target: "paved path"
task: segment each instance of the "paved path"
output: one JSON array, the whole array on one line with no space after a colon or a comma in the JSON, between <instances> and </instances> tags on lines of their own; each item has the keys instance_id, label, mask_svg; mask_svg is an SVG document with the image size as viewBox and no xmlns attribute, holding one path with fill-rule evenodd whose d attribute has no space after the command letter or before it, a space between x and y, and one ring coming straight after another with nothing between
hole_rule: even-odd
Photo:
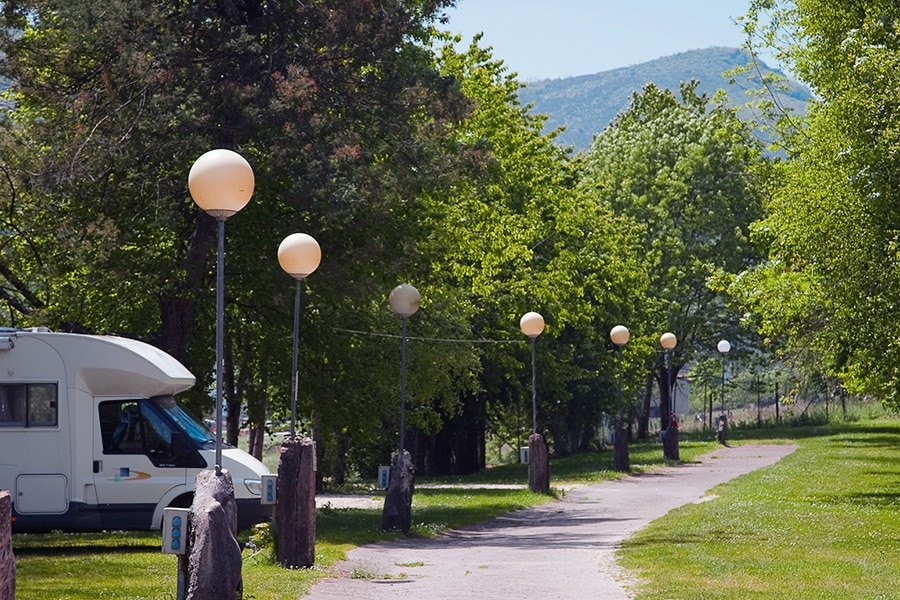
<instances>
[{"instance_id":1,"label":"paved path","mask_svg":"<svg viewBox=\"0 0 900 600\"><path fill-rule=\"evenodd\" d=\"M622 541L653 520L684 504L712 499L705 493L715 486L752 471L773 464L796 449L792 446L744 445L720 449L697 462L594 485L579 486L569 491L563 500L513 513L483 524L430 539L401 539L350 550L345 571L365 574L370 580L346 577L326 579L313 588L307 600L379 600L386 599L451 600L583 599L628 600L628 575L615 565L614 553Z\"/></svg>"}]
</instances>

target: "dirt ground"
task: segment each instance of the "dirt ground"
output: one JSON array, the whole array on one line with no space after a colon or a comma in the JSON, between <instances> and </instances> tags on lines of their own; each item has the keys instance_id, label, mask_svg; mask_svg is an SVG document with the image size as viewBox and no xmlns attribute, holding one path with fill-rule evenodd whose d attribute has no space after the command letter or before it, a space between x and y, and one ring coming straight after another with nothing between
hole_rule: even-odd
<instances>
[{"instance_id":1,"label":"dirt ground","mask_svg":"<svg viewBox=\"0 0 900 600\"><path fill-rule=\"evenodd\" d=\"M506 515L492 521L432 539L403 539L353 549L334 576L313 587L307 600L394 600L398 599L443 600L587 599L630 600L635 581L616 565L614 553L622 541L653 520L686 503L715 500L709 489L751 471L769 466L795 450L794 446L743 445L720 449L696 462L614 481L571 488L563 500ZM322 497L321 501L337 507L338 498ZM353 500L357 502L373 502L372 498ZM380 498L373 506L382 506Z\"/></svg>"}]
</instances>

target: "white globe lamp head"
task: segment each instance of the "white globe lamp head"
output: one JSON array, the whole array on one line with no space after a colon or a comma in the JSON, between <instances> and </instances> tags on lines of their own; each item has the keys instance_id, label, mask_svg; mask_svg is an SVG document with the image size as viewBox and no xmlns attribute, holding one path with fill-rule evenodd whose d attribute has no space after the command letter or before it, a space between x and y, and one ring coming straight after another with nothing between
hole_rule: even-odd
<instances>
[{"instance_id":1,"label":"white globe lamp head","mask_svg":"<svg viewBox=\"0 0 900 600\"><path fill-rule=\"evenodd\" d=\"M542 315L536 312L526 312L520 319L519 325L522 332L531 339L535 339L537 337L543 332L545 325Z\"/></svg>"},{"instance_id":2,"label":"white globe lamp head","mask_svg":"<svg viewBox=\"0 0 900 600\"><path fill-rule=\"evenodd\" d=\"M255 183L254 174L248 162L238 154L228 149L216 149L205 153L195 161L189 173L188 180L189 191L196 204L205 212L216 219L226 219L244 208L252 195Z\"/></svg>"},{"instance_id":3,"label":"white globe lamp head","mask_svg":"<svg viewBox=\"0 0 900 600\"><path fill-rule=\"evenodd\" d=\"M281 268L295 279L304 279L317 269L321 260L321 250L319 245L313 237L304 233L293 233L286 237L279 246L277 256Z\"/></svg>"},{"instance_id":4,"label":"white globe lamp head","mask_svg":"<svg viewBox=\"0 0 900 600\"><path fill-rule=\"evenodd\" d=\"M613 327L610 333L610 338L613 343L618 346L622 346L628 342L630 338L630 333L626 326L618 325Z\"/></svg>"},{"instance_id":5,"label":"white globe lamp head","mask_svg":"<svg viewBox=\"0 0 900 600\"><path fill-rule=\"evenodd\" d=\"M414 314L419 309L420 301L420 294L416 288L408 284L400 284L393 289L389 295L389 303L392 311L400 317L407 318Z\"/></svg>"},{"instance_id":6,"label":"white globe lamp head","mask_svg":"<svg viewBox=\"0 0 900 600\"><path fill-rule=\"evenodd\" d=\"M674 334L670 332L665 332L660 338L660 344L664 349L669 350L673 349L677 344L677 338Z\"/></svg>"}]
</instances>

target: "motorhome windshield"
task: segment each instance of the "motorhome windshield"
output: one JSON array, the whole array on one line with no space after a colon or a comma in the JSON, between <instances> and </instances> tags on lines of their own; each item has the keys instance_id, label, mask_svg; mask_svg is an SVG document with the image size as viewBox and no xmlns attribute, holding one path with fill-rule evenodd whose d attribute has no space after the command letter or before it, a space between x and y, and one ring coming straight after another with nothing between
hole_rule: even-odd
<instances>
[{"instance_id":1,"label":"motorhome windshield","mask_svg":"<svg viewBox=\"0 0 900 600\"><path fill-rule=\"evenodd\" d=\"M215 442L215 436L208 428L195 420L185 411L180 407L172 396L159 396L151 399L155 406L168 415L170 419L178 425L184 432L188 436L200 446Z\"/></svg>"}]
</instances>

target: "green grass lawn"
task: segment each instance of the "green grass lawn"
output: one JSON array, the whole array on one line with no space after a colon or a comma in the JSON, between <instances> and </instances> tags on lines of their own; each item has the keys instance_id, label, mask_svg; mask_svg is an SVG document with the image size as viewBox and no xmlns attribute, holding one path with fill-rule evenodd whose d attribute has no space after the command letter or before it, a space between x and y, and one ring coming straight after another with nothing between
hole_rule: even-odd
<instances>
[{"instance_id":1,"label":"green grass lawn","mask_svg":"<svg viewBox=\"0 0 900 600\"><path fill-rule=\"evenodd\" d=\"M777 465L717 488L718 500L677 509L638 534L620 553L624 565L641 573L648 585L638 598L897 598L900 587L896 565L900 537L900 420L816 428L736 432L734 437L800 445L800 450ZM176 557L161 554L159 533L56 534L14 536L18 600L118 598L132 600L175 598ZM317 518L316 567L289 571L273 565L268 548L255 555L244 551L244 599L294 600L302 595L353 547L394 537L379 531L382 510L323 509ZM419 487L414 494L412 535L427 536L489 519L509 511L553 500L521 489L452 489ZM565 493L565 486L622 476L610 470L611 457L608 451L551 461L551 482L557 495ZM523 465L505 465L463 479L422 480L416 483L526 483L528 473ZM663 465L659 443L632 445L631 465L638 472ZM687 462L718 447L707 439L681 441L681 459Z\"/></svg>"},{"instance_id":2,"label":"green grass lawn","mask_svg":"<svg viewBox=\"0 0 900 600\"><path fill-rule=\"evenodd\" d=\"M646 581L636 599L643 600L781 598L827 600L900 598L900 571L897 567L900 554L900 421L882 421L779 432L785 440L799 444L799 450L773 466L718 487L713 501L681 507L642 530L619 550L620 564L639 573ZM764 438L774 432L756 431L738 435Z\"/></svg>"}]
</instances>

